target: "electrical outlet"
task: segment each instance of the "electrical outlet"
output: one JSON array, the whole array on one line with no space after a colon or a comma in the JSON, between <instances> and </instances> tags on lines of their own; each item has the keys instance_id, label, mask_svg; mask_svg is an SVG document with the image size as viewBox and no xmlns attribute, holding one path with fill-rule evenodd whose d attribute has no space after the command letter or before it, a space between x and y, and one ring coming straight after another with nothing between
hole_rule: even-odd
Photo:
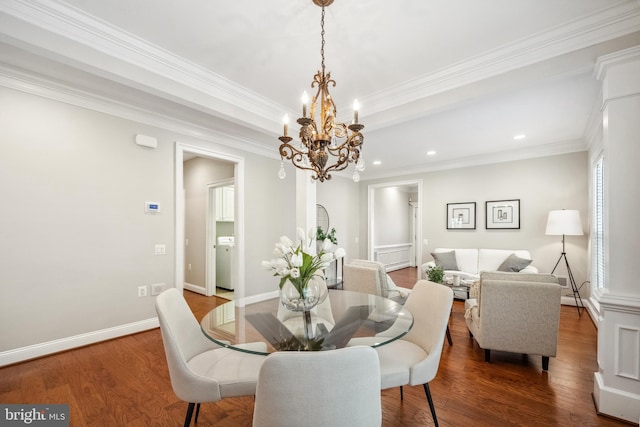
<instances>
[{"instance_id":1,"label":"electrical outlet","mask_svg":"<svg viewBox=\"0 0 640 427\"><path fill-rule=\"evenodd\" d=\"M162 244L156 244L155 247L155 255L165 255L166 253L166 245Z\"/></svg>"},{"instance_id":2,"label":"electrical outlet","mask_svg":"<svg viewBox=\"0 0 640 427\"><path fill-rule=\"evenodd\" d=\"M157 284L152 284L151 287L151 295L153 296L158 295L164 291L165 287L165 283L159 283Z\"/></svg>"},{"instance_id":3,"label":"electrical outlet","mask_svg":"<svg viewBox=\"0 0 640 427\"><path fill-rule=\"evenodd\" d=\"M138 289L138 297L144 297L148 295L148 287L146 286L139 286Z\"/></svg>"}]
</instances>

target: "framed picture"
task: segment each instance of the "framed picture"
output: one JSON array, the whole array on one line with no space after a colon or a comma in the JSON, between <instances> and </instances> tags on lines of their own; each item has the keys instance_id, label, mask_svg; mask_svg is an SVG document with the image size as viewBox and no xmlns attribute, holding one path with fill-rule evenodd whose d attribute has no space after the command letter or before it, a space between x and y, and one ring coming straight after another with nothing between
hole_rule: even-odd
<instances>
[{"instance_id":1,"label":"framed picture","mask_svg":"<svg viewBox=\"0 0 640 427\"><path fill-rule=\"evenodd\" d=\"M520 229L520 199L510 200L488 201L486 203L486 229Z\"/></svg>"},{"instance_id":2,"label":"framed picture","mask_svg":"<svg viewBox=\"0 0 640 427\"><path fill-rule=\"evenodd\" d=\"M447 203L447 229L476 229L476 202L466 202L464 203Z\"/></svg>"}]
</instances>

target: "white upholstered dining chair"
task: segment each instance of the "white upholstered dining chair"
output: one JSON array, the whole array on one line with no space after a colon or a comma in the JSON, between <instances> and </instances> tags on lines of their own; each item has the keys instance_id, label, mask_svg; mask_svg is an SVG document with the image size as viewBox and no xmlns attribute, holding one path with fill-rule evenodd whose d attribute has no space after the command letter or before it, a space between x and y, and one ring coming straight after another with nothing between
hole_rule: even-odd
<instances>
[{"instance_id":1,"label":"white upholstered dining chair","mask_svg":"<svg viewBox=\"0 0 640 427\"><path fill-rule=\"evenodd\" d=\"M206 338L182 294L177 289L171 288L157 296L156 307L173 390L179 398L189 403L184 423L185 427L190 425L194 408L197 402L195 421L197 423L201 403L218 401L227 397L254 395L260 367L267 357L224 348ZM266 345L262 343L249 343L246 348L266 352Z\"/></svg>"},{"instance_id":2,"label":"white upholstered dining chair","mask_svg":"<svg viewBox=\"0 0 640 427\"><path fill-rule=\"evenodd\" d=\"M253 427L327 427L372 427L381 425L380 368L377 354L373 348L366 346L356 346L333 350L314 352L277 352L267 356L259 375L256 396L253 423Z\"/></svg>"},{"instance_id":3,"label":"white upholstered dining chair","mask_svg":"<svg viewBox=\"0 0 640 427\"><path fill-rule=\"evenodd\" d=\"M414 287L404 306L413 314L414 324L411 330L400 339L376 348L379 356L381 373L381 388L385 389L400 386L402 397L402 385L423 385L435 425L438 425L435 408L428 383L435 378L438 369L449 318L453 302L453 292L449 287L424 280L419 280Z\"/></svg>"}]
</instances>

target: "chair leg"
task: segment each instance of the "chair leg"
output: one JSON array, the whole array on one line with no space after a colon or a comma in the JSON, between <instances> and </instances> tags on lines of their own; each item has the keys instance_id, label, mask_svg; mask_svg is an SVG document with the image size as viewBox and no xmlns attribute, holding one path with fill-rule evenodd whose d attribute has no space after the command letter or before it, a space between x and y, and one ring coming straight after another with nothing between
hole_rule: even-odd
<instances>
[{"instance_id":1,"label":"chair leg","mask_svg":"<svg viewBox=\"0 0 640 427\"><path fill-rule=\"evenodd\" d=\"M489 349L485 349L485 362L490 363L490 351Z\"/></svg>"},{"instance_id":2,"label":"chair leg","mask_svg":"<svg viewBox=\"0 0 640 427\"><path fill-rule=\"evenodd\" d=\"M446 329L446 334L449 345L452 345L452 340L450 332L448 325Z\"/></svg>"},{"instance_id":3,"label":"chair leg","mask_svg":"<svg viewBox=\"0 0 640 427\"><path fill-rule=\"evenodd\" d=\"M403 400L403 386L400 386L400 399Z\"/></svg>"},{"instance_id":4,"label":"chair leg","mask_svg":"<svg viewBox=\"0 0 640 427\"><path fill-rule=\"evenodd\" d=\"M549 356L542 356L542 369L546 371L548 370L549 364Z\"/></svg>"},{"instance_id":5,"label":"chair leg","mask_svg":"<svg viewBox=\"0 0 640 427\"><path fill-rule=\"evenodd\" d=\"M185 419L184 427L189 427L191 422L191 417L192 419L193 412L195 405L195 403L190 402L188 406L188 407Z\"/></svg>"},{"instance_id":6,"label":"chair leg","mask_svg":"<svg viewBox=\"0 0 640 427\"><path fill-rule=\"evenodd\" d=\"M423 384L423 385L429 405L431 411L435 426L438 427L438 422L435 410L435 408L430 391L428 383Z\"/></svg>"},{"instance_id":7,"label":"chair leg","mask_svg":"<svg viewBox=\"0 0 640 427\"><path fill-rule=\"evenodd\" d=\"M201 403L197 403L196 408L195 418L194 422L196 423L198 422L198 418L200 410Z\"/></svg>"}]
</instances>

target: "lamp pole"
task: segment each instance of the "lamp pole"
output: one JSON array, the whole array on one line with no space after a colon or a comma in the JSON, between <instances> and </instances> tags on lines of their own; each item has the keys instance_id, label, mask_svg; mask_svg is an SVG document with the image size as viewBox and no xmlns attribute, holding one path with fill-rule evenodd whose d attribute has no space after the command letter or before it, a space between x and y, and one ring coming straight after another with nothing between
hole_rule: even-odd
<instances>
[{"instance_id":1,"label":"lamp pole","mask_svg":"<svg viewBox=\"0 0 640 427\"><path fill-rule=\"evenodd\" d=\"M566 235L562 234L562 252L551 273L553 274L561 261L564 258L565 263L574 298L579 317L581 314L580 308L584 309L584 305L573 275L566 255L565 246L565 236Z\"/></svg>"}]
</instances>

